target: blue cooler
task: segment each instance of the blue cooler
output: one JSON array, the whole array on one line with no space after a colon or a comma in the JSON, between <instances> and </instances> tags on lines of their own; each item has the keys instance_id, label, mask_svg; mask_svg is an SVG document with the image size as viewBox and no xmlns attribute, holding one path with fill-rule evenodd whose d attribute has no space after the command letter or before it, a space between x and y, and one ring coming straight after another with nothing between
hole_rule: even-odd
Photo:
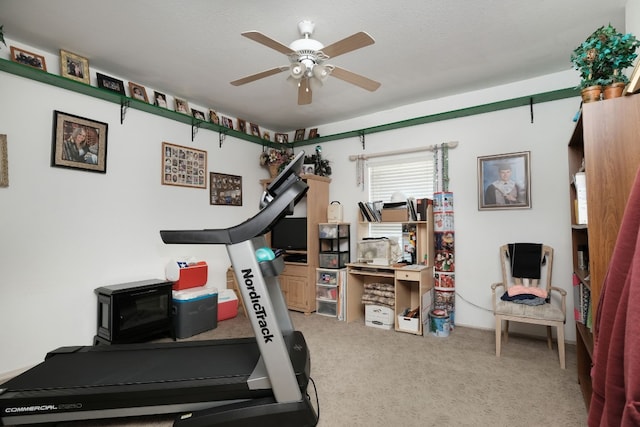
<instances>
[{"instance_id":1,"label":"blue cooler","mask_svg":"<svg viewBox=\"0 0 640 427\"><path fill-rule=\"evenodd\" d=\"M217 288L202 286L176 291L172 291L173 297L173 321L176 338L187 338L206 331L217 328L218 294Z\"/></svg>"}]
</instances>

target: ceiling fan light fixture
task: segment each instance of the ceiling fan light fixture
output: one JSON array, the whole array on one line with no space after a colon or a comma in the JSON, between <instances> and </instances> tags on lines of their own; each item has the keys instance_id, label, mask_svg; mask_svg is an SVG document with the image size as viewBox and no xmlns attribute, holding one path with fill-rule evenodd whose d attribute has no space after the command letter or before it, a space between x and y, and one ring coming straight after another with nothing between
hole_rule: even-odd
<instances>
[{"instance_id":1,"label":"ceiling fan light fixture","mask_svg":"<svg viewBox=\"0 0 640 427\"><path fill-rule=\"evenodd\" d=\"M329 76L333 70L333 66L329 65L316 65L312 70L313 77L314 77L321 82L324 82Z\"/></svg>"},{"instance_id":2,"label":"ceiling fan light fixture","mask_svg":"<svg viewBox=\"0 0 640 427\"><path fill-rule=\"evenodd\" d=\"M302 78L305 74L307 70L307 66L302 62L295 62L290 65L290 76L294 78L294 79L298 79Z\"/></svg>"}]
</instances>

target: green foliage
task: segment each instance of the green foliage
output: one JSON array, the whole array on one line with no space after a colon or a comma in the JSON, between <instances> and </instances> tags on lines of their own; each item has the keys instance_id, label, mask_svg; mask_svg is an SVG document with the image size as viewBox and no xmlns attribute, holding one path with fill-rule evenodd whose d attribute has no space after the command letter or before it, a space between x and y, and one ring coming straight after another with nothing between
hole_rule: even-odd
<instances>
[{"instance_id":1,"label":"green foliage","mask_svg":"<svg viewBox=\"0 0 640 427\"><path fill-rule=\"evenodd\" d=\"M6 47L6 43L4 39L3 30L3 25L0 25L0 42L2 42Z\"/></svg>"},{"instance_id":2,"label":"green foliage","mask_svg":"<svg viewBox=\"0 0 640 427\"><path fill-rule=\"evenodd\" d=\"M575 69L579 71L581 79L580 87L584 88L594 85L601 85L605 86L615 82L628 83L628 78L621 72L632 65L637 56L635 52L640 45L639 41L631 34L622 34L609 24L599 28L571 53L571 61Z\"/></svg>"}]
</instances>

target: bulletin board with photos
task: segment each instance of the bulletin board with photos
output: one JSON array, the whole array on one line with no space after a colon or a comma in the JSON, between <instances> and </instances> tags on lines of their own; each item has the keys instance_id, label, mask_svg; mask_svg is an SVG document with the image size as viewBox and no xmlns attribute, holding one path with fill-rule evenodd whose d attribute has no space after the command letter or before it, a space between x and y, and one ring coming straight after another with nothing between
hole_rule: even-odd
<instances>
[{"instance_id":1,"label":"bulletin board with photos","mask_svg":"<svg viewBox=\"0 0 640 427\"><path fill-rule=\"evenodd\" d=\"M207 182L206 178L207 162L207 152L189 147L172 144L167 142L163 142L162 147L162 184L198 188L206 188Z\"/></svg>"}]
</instances>

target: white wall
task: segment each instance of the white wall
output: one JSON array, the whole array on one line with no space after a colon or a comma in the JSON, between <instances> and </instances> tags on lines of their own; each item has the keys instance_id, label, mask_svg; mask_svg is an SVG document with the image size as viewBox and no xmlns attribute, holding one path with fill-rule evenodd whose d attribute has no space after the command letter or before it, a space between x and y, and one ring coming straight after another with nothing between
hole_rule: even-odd
<instances>
[{"instance_id":1,"label":"white wall","mask_svg":"<svg viewBox=\"0 0 640 427\"><path fill-rule=\"evenodd\" d=\"M96 300L93 291L98 286L163 276L165 262L178 255L192 255L209 263L209 285L224 288L228 259L223 247L163 245L157 231L161 229L227 228L255 214L261 188L257 180L267 177L267 171L257 165L261 146L229 137L219 149L217 133L201 129L192 143L190 126L134 110L128 112L123 126L119 122L119 106L5 73L0 73L0 132L8 135L10 187L0 189L0 338L0 373L22 368L40 362L46 352L63 345L90 345L96 328ZM497 247L509 241L540 241L556 248L555 283L571 292L567 146L579 100L575 98L535 105L533 125L526 107L367 135L365 153L370 153L430 145L453 140L460 141L459 147L450 151L450 189L455 195L457 325L493 329L489 285L500 278ZM532 210L478 212L477 207L477 156L531 150L532 182ZM100 174L49 167L53 110L57 110L109 123L107 174ZM208 170L243 176L243 207L209 206L207 190L160 185L162 141L208 150ZM350 130L576 85L578 77L567 72L489 90L412 105L346 122L318 126L321 134ZM347 156L363 152L358 138L322 143L323 156L331 161L333 170L330 200L342 201L346 221L357 221L356 200L362 200L365 193L356 185L355 165ZM568 298L567 340L575 340L571 300ZM313 145L303 148L312 152Z\"/></svg>"}]
</instances>

